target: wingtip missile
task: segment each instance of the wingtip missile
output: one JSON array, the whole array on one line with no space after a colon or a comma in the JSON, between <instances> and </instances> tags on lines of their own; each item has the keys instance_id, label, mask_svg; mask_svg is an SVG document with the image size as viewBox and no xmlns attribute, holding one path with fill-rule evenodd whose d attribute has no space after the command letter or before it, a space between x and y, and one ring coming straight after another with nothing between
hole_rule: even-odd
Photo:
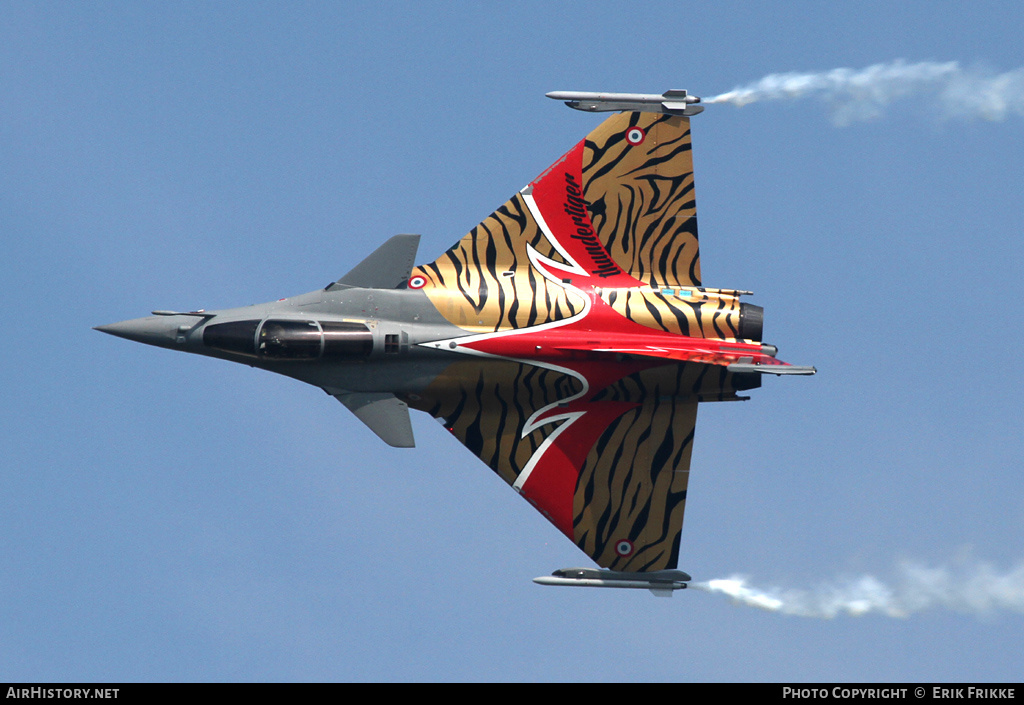
<instances>
[{"instance_id":1,"label":"wingtip missile","mask_svg":"<svg viewBox=\"0 0 1024 705\"><path fill-rule=\"evenodd\" d=\"M646 589L659 596L670 596L673 591L687 588L687 584L692 578L682 571L672 569L648 572L628 572L582 568L568 568L554 571L551 576L541 576L532 580L539 585L559 586Z\"/></svg>"},{"instance_id":2,"label":"wingtip missile","mask_svg":"<svg viewBox=\"0 0 1024 705\"><path fill-rule=\"evenodd\" d=\"M563 101L569 108L590 112L628 111L653 112L684 116L691 116L702 112L704 108L696 104L701 102L701 97L689 95L687 91L682 89L671 89L662 94L609 93L572 91L552 91L545 95L550 98Z\"/></svg>"}]
</instances>

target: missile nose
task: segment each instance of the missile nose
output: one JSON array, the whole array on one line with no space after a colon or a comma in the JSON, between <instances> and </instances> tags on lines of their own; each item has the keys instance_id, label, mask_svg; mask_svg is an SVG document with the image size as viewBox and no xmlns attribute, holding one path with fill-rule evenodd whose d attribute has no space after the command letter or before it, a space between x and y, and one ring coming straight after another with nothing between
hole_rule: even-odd
<instances>
[{"instance_id":1,"label":"missile nose","mask_svg":"<svg viewBox=\"0 0 1024 705\"><path fill-rule=\"evenodd\" d=\"M178 347L184 344L190 331L206 321L187 316L173 315L175 316L152 316L130 320L94 327L95 330L111 335L146 344L164 347Z\"/></svg>"}]
</instances>

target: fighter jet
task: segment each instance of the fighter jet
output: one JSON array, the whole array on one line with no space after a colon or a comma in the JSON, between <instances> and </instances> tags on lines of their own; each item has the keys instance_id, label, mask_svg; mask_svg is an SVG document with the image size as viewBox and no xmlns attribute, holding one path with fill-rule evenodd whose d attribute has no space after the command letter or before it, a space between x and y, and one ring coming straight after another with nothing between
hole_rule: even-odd
<instances>
[{"instance_id":1,"label":"fighter jet","mask_svg":"<svg viewBox=\"0 0 1024 705\"><path fill-rule=\"evenodd\" d=\"M602 569L565 568L536 581L543 584L648 589L660 596L685 587L690 577L677 566L698 403L746 399L740 393L760 386L761 374L814 374L814 367L797 367L776 359L777 348L762 341L763 308L739 300L747 291L704 287L701 279L689 116L680 114L700 99L672 90L662 96L554 93L553 97L585 100L587 110L631 107L608 118L437 259L415 267L419 235L395 235L344 276L321 289L270 303L222 310L154 311L152 316L97 327L102 332L148 344L243 363L313 384L336 398L388 445L413 447L409 407L431 414Z\"/></svg>"}]
</instances>

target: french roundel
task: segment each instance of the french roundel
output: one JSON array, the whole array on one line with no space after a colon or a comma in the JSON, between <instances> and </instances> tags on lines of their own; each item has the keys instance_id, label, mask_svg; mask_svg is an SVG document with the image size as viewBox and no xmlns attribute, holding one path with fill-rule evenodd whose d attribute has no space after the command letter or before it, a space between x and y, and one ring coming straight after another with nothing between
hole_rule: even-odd
<instances>
[{"instance_id":1,"label":"french roundel","mask_svg":"<svg viewBox=\"0 0 1024 705\"><path fill-rule=\"evenodd\" d=\"M628 129L625 135L627 142L632 145L639 145L644 141L645 133L643 129L635 126Z\"/></svg>"},{"instance_id":2,"label":"french roundel","mask_svg":"<svg viewBox=\"0 0 1024 705\"><path fill-rule=\"evenodd\" d=\"M424 287L427 283L427 279L420 275L415 275L409 279L408 286L412 289L420 289Z\"/></svg>"},{"instance_id":3,"label":"french roundel","mask_svg":"<svg viewBox=\"0 0 1024 705\"><path fill-rule=\"evenodd\" d=\"M616 542L615 546L615 550L618 555L624 557L631 555L634 551L634 547L631 541L623 539Z\"/></svg>"}]
</instances>

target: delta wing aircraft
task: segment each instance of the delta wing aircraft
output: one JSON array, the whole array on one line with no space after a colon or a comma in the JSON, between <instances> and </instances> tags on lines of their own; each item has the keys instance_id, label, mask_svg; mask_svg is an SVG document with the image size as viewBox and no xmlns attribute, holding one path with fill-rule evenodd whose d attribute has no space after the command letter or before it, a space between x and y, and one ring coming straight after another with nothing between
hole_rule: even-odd
<instances>
[{"instance_id":1,"label":"delta wing aircraft","mask_svg":"<svg viewBox=\"0 0 1024 705\"><path fill-rule=\"evenodd\" d=\"M548 95L582 111L618 111L433 262L414 267L419 235L395 235L339 280L313 292L260 305L213 311L154 311L152 316L98 327L100 331L139 342L243 363L313 384L336 398L388 445L413 447L409 407L431 414L601 568L565 568L535 581L544 584L651 589L656 595L670 595L691 580L677 565L698 403L745 399L738 393L760 386L760 374L814 374L814 367L797 367L776 359L776 347L762 343L763 308L739 300L745 291L702 287L692 165L690 117L700 112L699 99L677 89L660 95L561 92Z\"/></svg>"}]
</instances>

